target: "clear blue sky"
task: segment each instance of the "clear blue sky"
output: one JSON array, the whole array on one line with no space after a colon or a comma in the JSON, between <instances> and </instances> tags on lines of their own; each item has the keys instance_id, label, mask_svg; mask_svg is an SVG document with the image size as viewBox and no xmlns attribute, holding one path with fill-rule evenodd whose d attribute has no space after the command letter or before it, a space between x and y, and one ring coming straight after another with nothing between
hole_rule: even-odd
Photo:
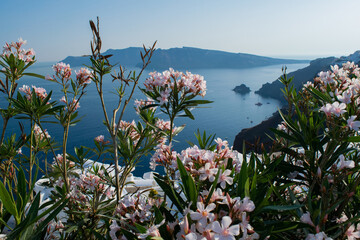
<instances>
[{"instance_id":1,"label":"clear blue sky","mask_svg":"<svg viewBox=\"0 0 360 240\"><path fill-rule=\"evenodd\" d=\"M187 46L236 52L241 52L269 56L313 56L346 55L360 49L359 13L360 1L356 0L339 1L324 0L166 0L28 0L0 0L0 43L2 47L5 42L16 41L19 37L28 40L28 47L32 47L36 52L38 61L58 61L69 55L76 55L89 54L90 50L89 45L91 34L88 21L99 16L104 50L111 48L125 48L131 46L151 45L154 41L158 40L157 48L166 48Z\"/></svg>"}]
</instances>

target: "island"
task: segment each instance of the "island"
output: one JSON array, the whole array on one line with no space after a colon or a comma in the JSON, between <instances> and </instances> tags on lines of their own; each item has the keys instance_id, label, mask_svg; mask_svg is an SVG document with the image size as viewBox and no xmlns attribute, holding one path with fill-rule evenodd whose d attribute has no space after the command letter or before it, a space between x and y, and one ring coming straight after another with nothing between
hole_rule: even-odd
<instances>
[{"instance_id":1,"label":"island","mask_svg":"<svg viewBox=\"0 0 360 240\"><path fill-rule=\"evenodd\" d=\"M240 69L265 66L280 64L289 64L310 62L307 60L298 60L274 58L243 53L235 53L216 50L212 50L189 47L181 47L183 48L158 49L155 51L148 69L158 71L167 69L171 67L178 70L199 69ZM140 67L142 63L139 57L142 48L136 47L131 47L123 49L110 49L104 52L103 55L113 55L109 58L110 64L120 64L124 66ZM61 61L69 64L73 67L87 65L91 64L89 56L70 56Z\"/></svg>"},{"instance_id":2,"label":"island","mask_svg":"<svg viewBox=\"0 0 360 240\"><path fill-rule=\"evenodd\" d=\"M234 91L237 93L242 94L246 94L250 92L251 91L249 87L244 84L242 84L240 85L235 87L233 90Z\"/></svg>"}]
</instances>

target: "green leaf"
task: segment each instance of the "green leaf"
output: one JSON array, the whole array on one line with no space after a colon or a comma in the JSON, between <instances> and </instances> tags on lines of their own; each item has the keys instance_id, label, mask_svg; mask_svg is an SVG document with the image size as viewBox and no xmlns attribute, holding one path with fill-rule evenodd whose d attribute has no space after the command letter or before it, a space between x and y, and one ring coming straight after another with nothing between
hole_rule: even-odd
<instances>
[{"instance_id":1,"label":"green leaf","mask_svg":"<svg viewBox=\"0 0 360 240\"><path fill-rule=\"evenodd\" d=\"M66 205L69 199L66 199L64 202L48 215L38 226L35 231L37 233L35 234L34 234L30 240L35 240L40 239L40 237L44 228L46 228L49 222L57 216L60 212ZM52 208L50 208L39 216L40 218L40 216L48 214ZM37 219L36 217L35 221ZM47 214L44 214L45 213Z\"/></svg>"},{"instance_id":2,"label":"green leaf","mask_svg":"<svg viewBox=\"0 0 360 240\"><path fill-rule=\"evenodd\" d=\"M184 110L185 114L186 112L186 117L187 115L190 119L195 120L194 116L193 115L190 110L189 111L186 107Z\"/></svg>"},{"instance_id":3,"label":"green leaf","mask_svg":"<svg viewBox=\"0 0 360 240\"><path fill-rule=\"evenodd\" d=\"M137 223L135 223L135 225L137 229L140 233L146 233L146 227L143 226Z\"/></svg>"},{"instance_id":4,"label":"green leaf","mask_svg":"<svg viewBox=\"0 0 360 240\"><path fill-rule=\"evenodd\" d=\"M304 205L274 205L270 206L266 206L262 209L264 210L268 210L283 211L289 211L298 209L302 207Z\"/></svg>"},{"instance_id":5,"label":"green leaf","mask_svg":"<svg viewBox=\"0 0 360 240\"><path fill-rule=\"evenodd\" d=\"M161 180L159 175L155 175L154 178L157 183L161 188L164 192L170 199L175 205L181 213L182 213L185 206L185 203L183 199L180 196L172 187L172 186L168 184L164 181L162 179Z\"/></svg>"},{"instance_id":6,"label":"green leaf","mask_svg":"<svg viewBox=\"0 0 360 240\"><path fill-rule=\"evenodd\" d=\"M192 204L195 208L196 204L198 195L198 192L194 181L192 177L186 170L180 159L177 156L178 171L179 169L181 179L184 187L185 193L190 203L191 201L192 203Z\"/></svg>"},{"instance_id":7,"label":"green leaf","mask_svg":"<svg viewBox=\"0 0 360 240\"><path fill-rule=\"evenodd\" d=\"M45 79L45 76L39 74L33 73L23 73L23 75L25 75L39 78L44 79Z\"/></svg>"},{"instance_id":8,"label":"green leaf","mask_svg":"<svg viewBox=\"0 0 360 240\"><path fill-rule=\"evenodd\" d=\"M3 203L4 206L8 212L14 216L17 221L20 220L18 214L18 213L14 200L11 195L6 188L2 182L0 180L0 198Z\"/></svg>"},{"instance_id":9,"label":"green leaf","mask_svg":"<svg viewBox=\"0 0 360 240\"><path fill-rule=\"evenodd\" d=\"M360 136L351 136L347 138L346 141L349 142L360 142Z\"/></svg>"}]
</instances>

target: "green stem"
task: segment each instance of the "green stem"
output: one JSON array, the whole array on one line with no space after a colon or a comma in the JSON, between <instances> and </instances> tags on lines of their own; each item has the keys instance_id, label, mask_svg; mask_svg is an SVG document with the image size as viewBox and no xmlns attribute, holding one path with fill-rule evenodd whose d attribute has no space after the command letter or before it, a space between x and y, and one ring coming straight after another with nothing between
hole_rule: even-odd
<instances>
[{"instance_id":1,"label":"green stem","mask_svg":"<svg viewBox=\"0 0 360 240\"><path fill-rule=\"evenodd\" d=\"M32 178L33 160L33 147L34 129L34 123L32 118L31 121L31 128L30 145L30 149L29 166L29 175L28 188L31 189L32 183ZM34 198L33 197L33 193L31 191L30 195L30 199Z\"/></svg>"},{"instance_id":2,"label":"green stem","mask_svg":"<svg viewBox=\"0 0 360 240\"><path fill-rule=\"evenodd\" d=\"M64 181L67 193L68 192L70 191L69 186L69 182L67 170L67 161L66 156L67 146L67 142L69 129L70 119L70 115L67 120L68 120L65 127L64 126L63 143L63 166L62 166Z\"/></svg>"},{"instance_id":3,"label":"green stem","mask_svg":"<svg viewBox=\"0 0 360 240\"><path fill-rule=\"evenodd\" d=\"M116 183L115 184L116 192L117 202L119 202L121 198L121 193L122 189L120 189L119 172L118 156L118 152L117 145L116 136L112 136L113 146L114 150L114 154L115 170L115 179ZM123 173L124 175L124 172Z\"/></svg>"},{"instance_id":4,"label":"green stem","mask_svg":"<svg viewBox=\"0 0 360 240\"><path fill-rule=\"evenodd\" d=\"M5 133L9 118L7 117L3 117L3 127L1 136L0 145L0 147L3 143L4 137L5 137Z\"/></svg>"}]
</instances>

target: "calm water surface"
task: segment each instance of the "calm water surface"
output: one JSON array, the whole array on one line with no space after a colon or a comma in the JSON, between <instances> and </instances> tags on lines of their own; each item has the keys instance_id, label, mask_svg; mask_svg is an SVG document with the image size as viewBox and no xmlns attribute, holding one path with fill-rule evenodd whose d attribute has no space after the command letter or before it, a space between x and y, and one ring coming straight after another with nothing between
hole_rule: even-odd
<instances>
[{"instance_id":1,"label":"calm water surface","mask_svg":"<svg viewBox=\"0 0 360 240\"><path fill-rule=\"evenodd\" d=\"M185 140L195 142L194 132L198 129L201 131L205 130L209 133L214 134L218 137L225 139L232 145L236 134L244 128L252 127L272 115L280 106L280 102L276 100L262 97L253 92L257 90L266 82L271 82L278 78L281 74L282 65L274 65L270 66L246 69L187 69L193 73L203 75L207 83L208 90L204 99L215 101L211 104L207 104L205 108L200 108L192 110L195 120L180 118L175 120L175 125L179 126L186 123L186 127L176 138L179 142L175 143L175 149L179 151L189 146ZM82 145L92 147L94 138L99 135L107 135L106 130L103 124L103 115L98 96L94 84L90 84L87 89L87 93L82 99L80 103L80 116L83 116L82 121L75 126L70 128L70 132L68 144L69 153L73 153L72 149L76 146ZM48 91L53 90L52 100L59 100L62 96L58 85L44 80L28 77L24 77L19 82L19 87L24 84L44 87ZM115 106L117 99L116 95L112 93L115 90L109 78L107 83L104 88L105 96L109 111ZM45 75L49 75L53 73L51 66L55 63L36 63L29 71ZM59 142L62 140L62 129L56 125L51 124L45 126L49 130L49 134ZM236 86L241 84L245 84L252 89L250 93L243 95L235 93L232 89ZM138 118L134 112L133 107L130 103L123 120L129 121ZM139 175L149 170L145 159L135 171L135 175ZM7 133L14 132L18 132L18 120L13 119L8 128ZM287 66L289 72L302 68L309 64L291 64ZM140 91L136 91L133 99L143 99L144 97ZM141 82L144 81L150 71L146 71L143 75ZM1 97L0 104L2 107L6 104L6 100ZM261 102L261 106L254 105ZM24 125L30 124L24 121Z\"/></svg>"}]
</instances>

